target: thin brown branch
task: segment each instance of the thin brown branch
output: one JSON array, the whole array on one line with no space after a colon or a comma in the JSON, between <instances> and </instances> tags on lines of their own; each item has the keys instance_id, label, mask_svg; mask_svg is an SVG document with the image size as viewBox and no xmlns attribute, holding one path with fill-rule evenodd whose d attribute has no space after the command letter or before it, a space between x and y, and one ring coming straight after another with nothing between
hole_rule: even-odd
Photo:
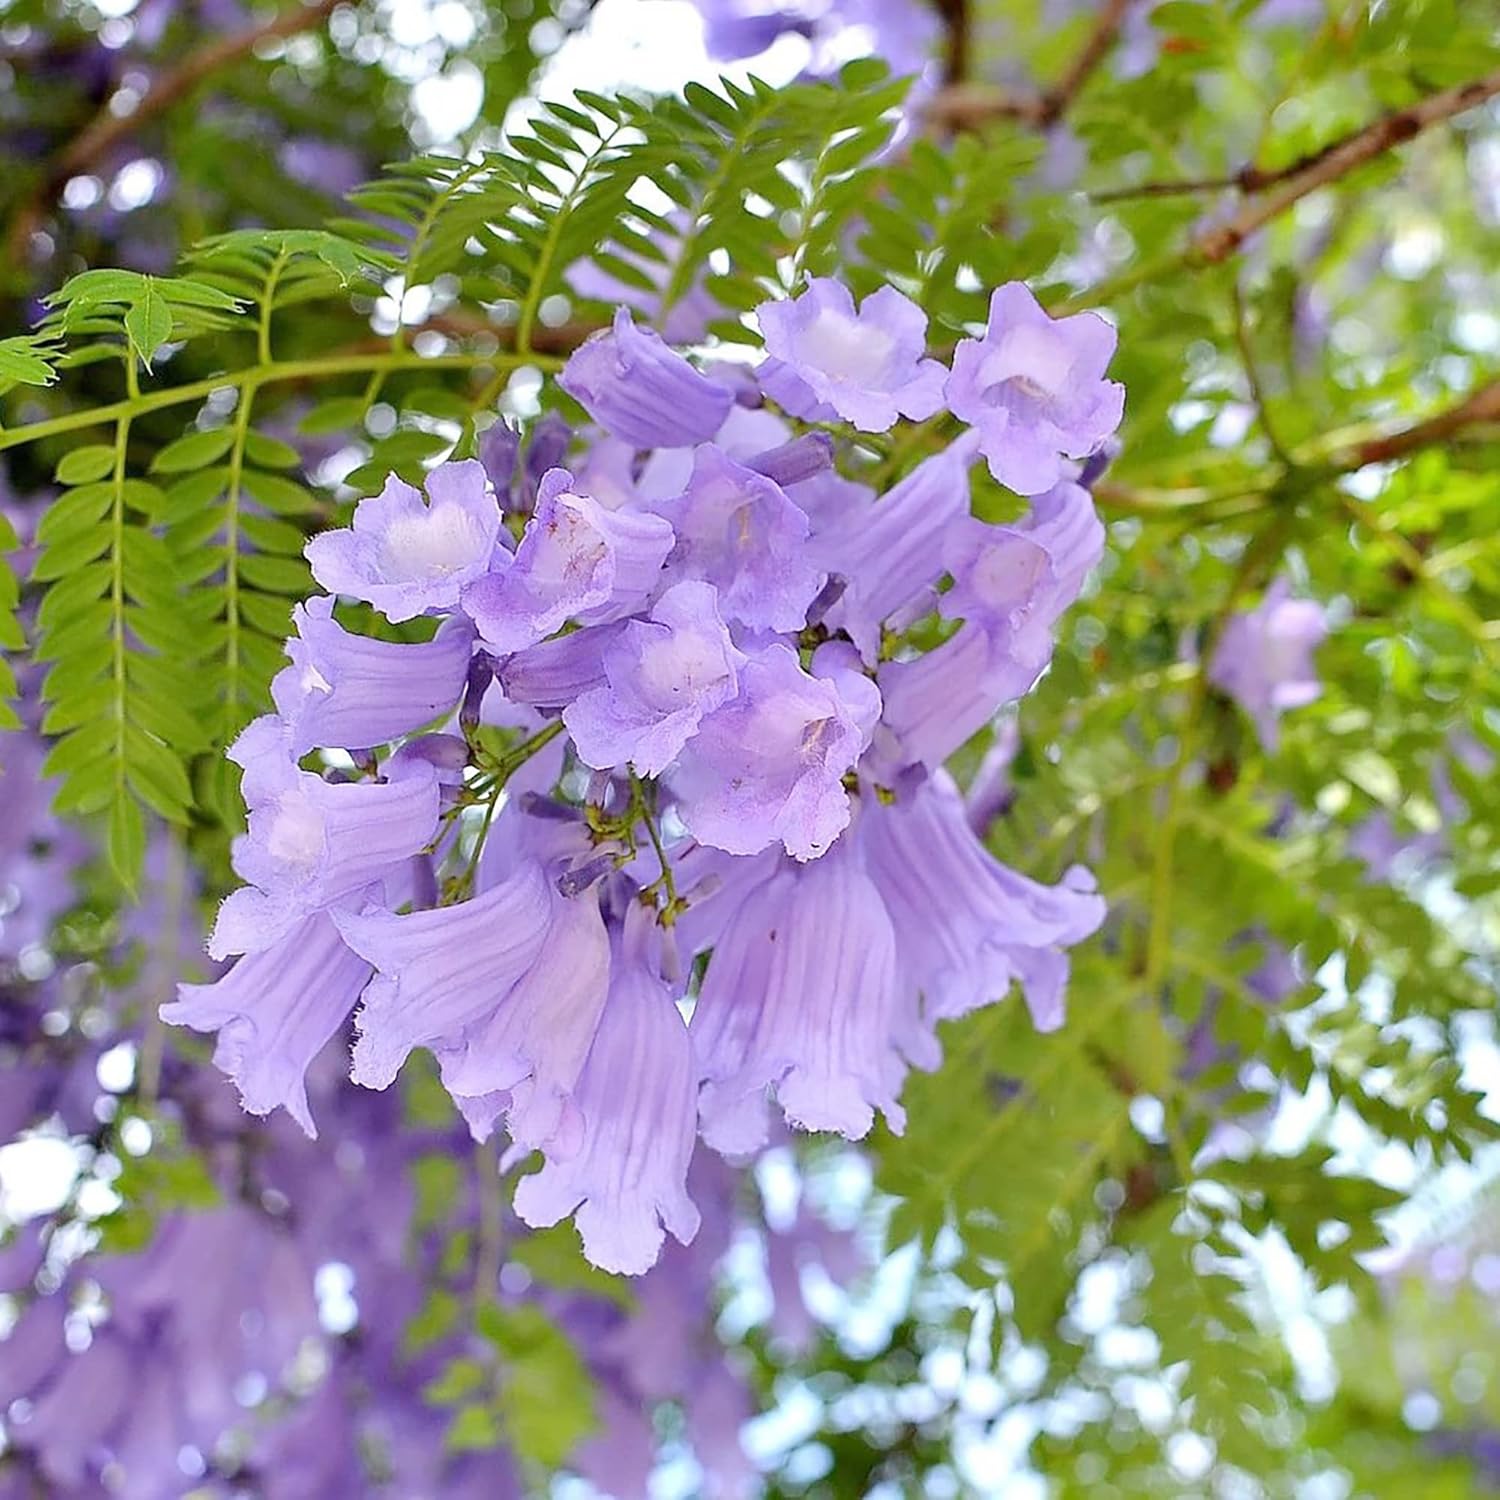
<instances>
[{"instance_id":1,"label":"thin brown branch","mask_svg":"<svg viewBox=\"0 0 1500 1500\"><path fill-rule=\"evenodd\" d=\"M1052 126L1062 118L1089 78L1113 48L1132 0L1106 0L1083 45L1063 74L1042 96L1039 123L1044 129Z\"/></svg>"},{"instance_id":2,"label":"thin brown branch","mask_svg":"<svg viewBox=\"0 0 1500 1500\"><path fill-rule=\"evenodd\" d=\"M1467 428L1500 421L1500 378L1481 388L1457 405L1415 424L1385 435L1354 444L1335 455L1333 461L1339 469L1354 470L1370 464L1393 461L1419 449L1443 443Z\"/></svg>"},{"instance_id":3,"label":"thin brown branch","mask_svg":"<svg viewBox=\"0 0 1500 1500\"><path fill-rule=\"evenodd\" d=\"M961 82L942 88L927 104L927 120L936 126L953 130L973 130L998 120L1009 119L1034 127L1040 124L1041 96L1012 91L998 85Z\"/></svg>"},{"instance_id":4,"label":"thin brown branch","mask_svg":"<svg viewBox=\"0 0 1500 1500\"><path fill-rule=\"evenodd\" d=\"M1289 166L1270 172L1248 167L1235 177L1236 186L1253 197L1229 222L1201 230L1193 242L1197 257L1210 264L1219 263L1236 251L1245 239L1309 194L1332 183L1370 161L1435 126L1480 105L1500 93L1499 68L1484 77L1433 94L1404 109L1394 111Z\"/></svg>"},{"instance_id":5,"label":"thin brown branch","mask_svg":"<svg viewBox=\"0 0 1500 1500\"><path fill-rule=\"evenodd\" d=\"M998 86L963 82L963 73L949 72L949 86L940 91L928 106L928 116L936 125L967 131L999 119L1010 119L1040 130L1051 129L1063 118L1080 92L1115 44L1126 13L1135 0L1106 0L1084 43L1057 81L1039 93L1018 93ZM940 8L947 12L950 0L940 0Z\"/></svg>"},{"instance_id":6,"label":"thin brown branch","mask_svg":"<svg viewBox=\"0 0 1500 1500\"><path fill-rule=\"evenodd\" d=\"M1152 181L1088 194L1089 200L1097 205L1143 199L1194 195L1205 192L1222 191L1242 186L1242 173L1231 176L1163 181Z\"/></svg>"},{"instance_id":7,"label":"thin brown branch","mask_svg":"<svg viewBox=\"0 0 1500 1500\"><path fill-rule=\"evenodd\" d=\"M316 0L310 4L298 3L269 22L208 43L186 55L180 62L160 75L131 111L118 114L108 103L47 165L31 195L17 207L0 255L0 266L17 265L29 240L68 181L99 163L110 151L174 105L205 80L270 41L289 38L321 24L341 0Z\"/></svg>"},{"instance_id":8,"label":"thin brown branch","mask_svg":"<svg viewBox=\"0 0 1500 1500\"><path fill-rule=\"evenodd\" d=\"M1231 223L1203 232L1196 242L1199 254L1213 263L1225 259L1247 236L1300 199L1433 126L1482 103L1500 92L1499 72L1433 95L1405 109L1394 111L1320 149L1279 168L1267 169L1251 163L1231 174L1206 178L1150 181L1090 194L1091 201L1102 204L1140 199L1190 195L1234 189L1249 197L1267 196L1259 202L1247 205Z\"/></svg>"},{"instance_id":9,"label":"thin brown branch","mask_svg":"<svg viewBox=\"0 0 1500 1500\"><path fill-rule=\"evenodd\" d=\"M943 59L945 83L950 86L961 84L968 74L971 57L971 20L969 0L936 0L936 7L943 21L946 31Z\"/></svg>"},{"instance_id":10,"label":"thin brown branch","mask_svg":"<svg viewBox=\"0 0 1500 1500\"><path fill-rule=\"evenodd\" d=\"M1336 473L1350 473L1371 464L1396 461L1428 447L1459 441L1500 423L1500 378L1487 383L1455 405L1415 423L1382 434L1330 448L1309 447L1290 454L1291 466ZM1225 487L1187 485L1143 490L1105 478L1094 485L1092 492L1100 507L1120 513L1171 519L1190 514L1198 518L1233 519L1264 506L1265 480L1257 490L1254 478Z\"/></svg>"}]
</instances>

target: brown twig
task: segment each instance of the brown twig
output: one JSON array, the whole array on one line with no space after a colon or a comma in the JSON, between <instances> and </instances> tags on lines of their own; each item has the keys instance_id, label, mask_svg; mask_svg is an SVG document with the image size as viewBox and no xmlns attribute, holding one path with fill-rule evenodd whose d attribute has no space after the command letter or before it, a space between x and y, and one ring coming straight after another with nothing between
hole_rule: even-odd
<instances>
[{"instance_id":1,"label":"brown twig","mask_svg":"<svg viewBox=\"0 0 1500 1500\"><path fill-rule=\"evenodd\" d=\"M1062 118L1089 78L1113 48L1132 0L1106 0L1082 47L1057 82L1043 94L1038 123L1044 128L1050 127Z\"/></svg>"},{"instance_id":2,"label":"brown twig","mask_svg":"<svg viewBox=\"0 0 1500 1500\"><path fill-rule=\"evenodd\" d=\"M960 85L969 71L971 40L971 21L969 0L936 0L936 7L946 28L946 38L943 57L945 83L950 86Z\"/></svg>"},{"instance_id":3,"label":"brown twig","mask_svg":"<svg viewBox=\"0 0 1500 1500\"><path fill-rule=\"evenodd\" d=\"M1353 472L1371 464L1395 461L1423 449L1456 440L1475 429L1500 423L1500 378L1486 384L1455 405L1422 420L1386 433L1335 447L1306 449L1290 454L1294 465L1340 474ZM1096 482L1091 493L1103 508L1123 513L1169 518L1190 513L1201 516L1210 507L1215 518L1234 519L1247 510L1265 508L1253 479L1222 488L1201 485L1140 489L1107 479Z\"/></svg>"},{"instance_id":4,"label":"brown twig","mask_svg":"<svg viewBox=\"0 0 1500 1500\"><path fill-rule=\"evenodd\" d=\"M1012 119L1041 130L1051 129L1062 119L1086 83L1116 43L1125 15L1134 0L1106 0L1083 45L1056 82L1037 94L1020 94L995 86L963 83L963 73L949 72L949 87L942 89L929 106L929 117L937 124L955 129L972 129L997 119ZM952 0L940 0L940 8L947 14ZM950 50L953 35L950 23Z\"/></svg>"},{"instance_id":5,"label":"brown twig","mask_svg":"<svg viewBox=\"0 0 1500 1500\"><path fill-rule=\"evenodd\" d=\"M941 89L927 104L927 118L934 126L955 130L972 130L996 120L1009 119L1034 127L1040 124L1041 95L1017 93L997 85L960 82Z\"/></svg>"},{"instance_id":6,"label":"brown twig","mask_svg":"<svg viewBox=\"0 0 1500 1500\"><path fill-rule=\"evenodd\" d=\"M1199 231L1193 243L1198 257L1210 264L1220 263L1239 248L1245 239L1309 194L1343 176L1432 127L1476 107L1500 93L1499 68L1481 78L1433 94L1404 109L1393 111L1289 166L1269 172L1249 167L1236 176L1235 185L1253 198L1228 222Z\"/></svg>"},{"instance_id":7,"label":"brown twig","mask_svg":"<svg viewBox=\"0 0 1500 1500\"><path fill-rule=\"evenodd\" d=\"M28 198L18 206L0 255L0 266L14 266L20 259L31 236L66 183L102 160L111 150L190 93L200 83L268 41L289 38L321 24L341 0L316 0L310 4L297 4L265 24L204 44L158 77L131 112L120 114L107 104L52 160Z\"/></svg>"},{"instance_id":8,"label":"brown twig","mask_svg":"<svg viewBox=\"0 0 1500 1500\"><path fill-rule=\"evenodd\" d=\"M1371 464L1393 461L1419 449L1445 442L1463 429L1491 422L1500 422L1500 378L1476 391L1459 404L1422 421L1389 434L1354 444L1336 454L1332 460L1338 468L1351 471Z\"/></svg>"},{"instance_id":9,"label":"brown twig","mask_svg":"<svg viewBox=\"0 0 1500 1500\"><path fill-rule=\"evenodd\" d=\"M1439 123L1475 107L1500 93L1499 71L1430 96L1406 108L1389 113L1351 133L1280 168L1266 169L1252 163L1227 176L1147 182L1090 194L1091 201L1102 204L1148 198L1190 195L1232 189L1260 201L1246 205L1232 222L1203 231L1194 243L1200 256L1213 263L1224 260L1249 235L1303 197Z\"/></svg>"}]
</instances>

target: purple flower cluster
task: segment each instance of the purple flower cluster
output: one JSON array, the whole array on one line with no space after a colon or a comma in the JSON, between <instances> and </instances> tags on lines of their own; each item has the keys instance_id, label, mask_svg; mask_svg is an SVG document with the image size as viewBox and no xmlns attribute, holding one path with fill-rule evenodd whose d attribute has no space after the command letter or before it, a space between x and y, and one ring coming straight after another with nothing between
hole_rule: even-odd
<instances>
[{"instance_id":1,"label":"purple flower cluster","mask_svg":"<svg viewBox=\"0 0 1500 1500\"><path fill-rule=\"evenodd\" d=\"M274 704L234 745L250 819L232 854L242 885L221 907L209 951L240 959L215 985L185 986L164 1017L218 1035L217 1059L257 1114L282 1104L311 1132L303 1080L311 1060L355 1012L354 1080L381 1089L424 1047L477 1138L503 1124L517 1153L541 1151L544 1165L518 1187L515 1210L533 1226L575 1215L587 1255L602 1268L639 1274L657 1259L666 1233L689 1242L701 1219L685 1183L696 1135L724 1154L752 1153L769 1140L772 1100L794 1126L862 1137L879 1111L899 1131L904 1073L939 1061L936 1027L1021 987L1039 1027L1061 1023L1069 946L1094 931L1105 912L1084 870L1042 887L988 855L942 763L1046 669L1056 624L1101 551L1103 533L1087 494L1063 469L1109 435L1121 397L1101 375L1113 334L1091 314L1053 322L1017 287L997 291L989 331L961 346L952 375L926 355L924 315L889 288L856 305L835 282L814 282L802 298L759 310L770 353L758 379L692 364L624 312L573 355L558 382L599 424L580 447L551 420L536 424L523 456L509 427L490 428L475 459L439 464L418 489L397 478L308 548L317 581L425 638L375 642L337 622L332 598L302 607ZM833 435L793 430L765 400L867 432L961 407L975 426L883 494L835 470ZM968 474L978 451L1033 499L1022 518L1001 526L971 517Z\"/></svg>"}]
</instances>

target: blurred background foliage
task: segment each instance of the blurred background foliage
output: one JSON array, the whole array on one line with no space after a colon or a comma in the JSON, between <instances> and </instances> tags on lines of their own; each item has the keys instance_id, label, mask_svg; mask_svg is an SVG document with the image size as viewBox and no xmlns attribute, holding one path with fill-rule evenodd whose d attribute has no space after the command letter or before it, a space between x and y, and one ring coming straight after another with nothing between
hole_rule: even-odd
<instances>
[{"instance_id":1,"label":"blurred background foliage","mask_svg":"<svg viewBox=\"0 0 1500 1500\"><path fill-rule=\"evenodd\" d=\"M8 1078L64 1053L97 1077L80 1126L50 1099L3 1112L13 1183L26 1145L71 1141L72 1188L41 1219L86 1253L136 1250L159 1219L223 1201L222 1166L167 1081L183 1041L149 1022L191 942L159 962L123 887L159 895L159 850L188 851L206 898L222 888L238 802L219 750L263 700L292 602L308 589L301 542L363 494L473 438L478 415L539 416L540 372L606 315L570 278L590 258L665 313L703 284L720 342L755 345L740 314L802 272L901 285L927 308L940 351L982 318L991 286L1024 276L1050 308L1100 307L1117 324L1128 403L1120 455L1095 489L1110 545L1041 685L956 768L993 782L987 839L1015 867L1049 882L1076 860L1097 872L1112 919L1075 957L1065 1029L1040 1037L1014 1004L950 1025L942 1071L911 1078L906 1136L787 1145L738 1189L746 1227L716 1281L718 1326L762 1408L751 1439L767 1495L1472 1496L1500 1477L1496 1172L1500 696L1500 15L1488 0L957 0L906 108L878 58L796 84L798 37L716 83L692 6L667 0L242 7L236 0L62 5L15 0L0 10L0 487L26 590L0 580L0 632L27 695L49 662L45 720L66 811L97 839L54 929L4 956ZM514 1309L475 1328L513 1378L478 1401L468 1354L447 1355L428 1400L457 1410L458 1449L515 1448L535 1490L560 1485L595 1408L569 1341ZM1328 610L1317 701L1284 716L1273 747L1200 670L1229 621L1279 579ZM409 1164L434 1270L412 1337L446 1337L471 1316L445 1287L473 1251L481 1183L447 1136ZM789 1343L766 1308L798 1297L798 1274L769 1291L763 1256L788 1181L859 1238L863 1278L807 1292L815 1332ZM544 1286L600 1292L564 1234L505 1252ZM863 455L893 480L946 437L939 418ZM128 732L104 744L98 703L128 693ZM72 282L102 266L184 280ZM975 509L998 518L1015 503L984 479ZM125 1084L97 1063L119 1047L133 1060ZM121 1130L134 1119L154 1132L136 1154ZM695 1493L669 1466L660 1493ZM548 1393L519 1411L505 1390Z\"/></svg>"}]
</instances>

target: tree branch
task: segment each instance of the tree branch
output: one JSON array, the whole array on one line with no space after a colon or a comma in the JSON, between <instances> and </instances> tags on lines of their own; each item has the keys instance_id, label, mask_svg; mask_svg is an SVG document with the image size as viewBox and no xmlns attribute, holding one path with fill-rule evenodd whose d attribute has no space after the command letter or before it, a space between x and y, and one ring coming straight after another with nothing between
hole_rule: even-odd
<instances>
[{"instance_id":1,"label":"tree branch","mask_svg":"<svg viewBox=\"0 0 1500 1500\"><path fill-rule=\"evenodd\" d=\"M1038 123L1044 128L1050 127L1062 118L1089 78L1113 48L1132 0L1105 0L1099 15L1083 45L1059 80L1043 94Z\"/></svg>"},{"instance_id":2,"label":"tree branch","mask_svg":"<svg viewBox=\"0 0 1500 1500\"><path fill-rule=\"evenodd\" d=\"M1370 464L1392 462L1420 450L1451 441L1470 429L1500 422L1500 377L1486 384L1455 405L1422 420L1387 433L1330 448L1305 448L1289 455L1295 465L1335 473L1351 473ZM1262 497L1270 482L1250 478L1222 487L1201 485L1148 489L1131 487L1112 480L1100 480L1091 490L1100 507L1121 513L1169 518L1191 512L1203 515L1210 506L1215 519L1232 519L1265 505Z\"/></svg>"},{"instance_id":3,"label":"tree branch","mask_svg":"<svg viewBox=\"0 0 1500 1500\"><path fill-rule=\"evenodd\" d=\"M300 3L262 25L208 43L185 56L178 64L160 75L131 112L119 115L108 104L47 164L42 177L27 199L18 206L0 254L0 267L14 266L21 259L27 243L67 182L103 159L111 150L190 93L201 82L250 53L266 41L289 38L321 24L341 0L315 0L310 5Z\"/></svg>"},{"instance_id":4,"label":"tree branch","mask_svg":"<svg viewBox=\"0 0 1500 1500\"><path fill-rule=\"evenodd\" d=\"M1426 97L1415 104L1390 113L1286 167L1268 173L1251 165L1235 175L1234 184L1245 194L1256 195L1229 222L1200 231L1193 240L1197 257L1211 265L1221 262L1238 249L1245 239L1303 198L1432 127L1476 107L1500 93L1500 68L1488 75Z\"/></svg>"},{"instance_id":5,"label":"tree branch","mask_svg":"<svg viewBox=\"0 0 1500 1500\"><path fill-rule=\"evenodd\" d=\"M949 85L931 101L927 113L935 123L955 129L973 129L996 119L1011 119L1040 130L1049 130L1062 119L1090 77L1113 48L1126 13L1135 0L1105 0L1082 47L1055 83L1036 94L1019 94L996 86L964 83L962 73L949 72ZM940 7L947 15L952 0L940 0ZM953 32L950 22L950 53Z\"/></svg>"},{"instance_id":6,"label":"tree branch","mask_svg":"<svg viewBox=\"0 0 1500 1500\"><path fill-rule=\"evenodd\" d=\"M1445 442L1463 429L1490 422L1500 422L1500 378L1478 389L1462 402L1425 420L1388 434L1351 445L1335 454L1332 461L1340 469L1350 471L1372 464L1395 460L1421 448Z\"/></svg>"},{"instance_id":7,"label":"tree branch","mask_svg":"<svg viewBox=\"0 0 1500 1500\"><path fill-rule=\"evenodd\" d=\"M969 0L935 0L936 6L946 28L946 41L943 54L944 82L949 86L960 85L967 75L970 62L971 38L971 21Z\"/></svg>"}]
</instances>

